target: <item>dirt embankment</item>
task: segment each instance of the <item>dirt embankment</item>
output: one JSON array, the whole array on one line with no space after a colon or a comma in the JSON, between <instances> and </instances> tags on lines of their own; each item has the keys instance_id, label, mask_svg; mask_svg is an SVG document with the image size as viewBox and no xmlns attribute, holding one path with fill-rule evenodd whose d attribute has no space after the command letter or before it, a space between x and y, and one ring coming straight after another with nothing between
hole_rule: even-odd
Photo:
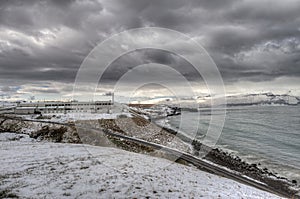
<instances>
[{"instance_id":1,"label":"dirt embankment","mask_svg":"<svg viewBox=\"0 0 300 199\"><path fill-rule=\"evenodd\" d=\"M135 117L131 118L120 118L112 120L98 120L102 128L111 130L131 137L138 138L144 140L148 142L154 143L169 147L174 148L181 151L191 153L191 149L189 145L180 139L176 137L176 135L171 134L160 127L154 124L143 118L139 117Z\"/></svg>"},{"instance_id":2,"label":"dirt embankment","mask_svg":"<svg viewBox=\"0 0 300 199\"><path fill-rule=\"evenodd\" d=\"M117 123L121 125L117 128L118 124L114 126L114 119L98 120L86 120L71 122L64 124L52 123L42 121L45 119L52 119L50 118L39 118L34 121L26 120L22 118L14 116L0 116L0 132L12 132L22 134L26 134L35 139L39 141L43 141L44 140L52 142L67 143L79 143L88 144L96 146L102 146L117 147L129 151L139 153L151 153L155 151L152 148L111 136L103 132L106 130L108 130L126 135L126 131L122 131L120 128L127 126L125 121L128 118L119 118ZM39 121L37 120L42 119Z\"/></svg>"},{"instance_id":3,"label":"dirt embankment","mask_svg":"<svg viewBox=\"0 0 300 199\"><path fill-rule=\"evenodd\" d=\"M44 122L26 121L23 120L19 118L5 117L0 117L0 133L3 132L11 132L23 134L27 134L32 138L34 138L41 141L41 140L45 140L53 142L70 143L81 143L80 139L77 133L77 131L75 127L71 125L67 126L66 125L54 124Z\"/></svg>"}]
</instances>

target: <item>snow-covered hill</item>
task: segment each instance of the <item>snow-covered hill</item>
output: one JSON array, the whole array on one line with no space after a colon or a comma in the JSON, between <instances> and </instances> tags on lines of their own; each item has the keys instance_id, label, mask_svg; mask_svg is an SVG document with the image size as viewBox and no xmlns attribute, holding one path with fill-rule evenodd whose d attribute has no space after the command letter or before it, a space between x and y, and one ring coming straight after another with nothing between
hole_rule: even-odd
<instances>
[{"instance_id":1,"label":"snow-covered hill","mask_svg":"<svg viewBox=\"0 0 300 199\"><path fill-rule=\"evenodd\" d=\"M201 171L195 168L171 162L167 160L129 152L118 149L75 144L64 144L44 142L37 142L31 139L26 135L6 133L0 133L0 145L1 165L0 170L1 176L0 191L1 197L16 196L23 198L180 198L268 198L280 198L275 195L241 184L231 180Z\"/></svg>"}]
</instances>

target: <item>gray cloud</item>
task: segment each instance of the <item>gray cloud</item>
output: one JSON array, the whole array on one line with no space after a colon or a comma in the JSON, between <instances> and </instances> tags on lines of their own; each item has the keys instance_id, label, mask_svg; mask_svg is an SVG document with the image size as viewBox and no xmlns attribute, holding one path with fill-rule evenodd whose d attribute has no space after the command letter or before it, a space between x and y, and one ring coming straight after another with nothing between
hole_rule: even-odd
<instances>
[{"instance_id":1,"label":"gray cloud","mask_svg":"<svg viewBox=\"0 0 300 199\"><path fill-rule=\"evenodd\" d=\"M111 64L106 70L103 75L101 79L101 83L105 83L109 82L114 84L127 72L137 66L144 64L148 64L153 63L165 65L171 67L180 73L189 81L203 81L201 76L195 68L186 60L171 52L155 49L143 49L141 50L137 50L127 54L120 57ZM169 74L165 74L161 71L162 75L166 78L168 78ZM141 76L138 78L142 79L145 77ZM145 76L148 74L145 70ZM168 81L172 81L171 79ZM160 71L157 72L160 73Z\"/></svg>"},{"instance_id":2,"label":"gray cloud","mask_svg":"<svg viewBox=\"0 0 300 199\"><path fill-rule=\"evenodd\" d=\"M300 77L300 2L296 0L281 1L277 0L226 0L222 1L208 0L199 1L195 0L184 1L180 0L123 0L105 1L89 0L81 1L77 0L60 1L56 0L48 1L30 1L13 0L0 2L0 81L2 85L12 79L20 85L25 82L30 83L41 81L73 82L80 64L88 54L97 44L113 34L127 29L150 26L156 26L174 29L182 32L192 37L205 47L216 63L225 81L229 83L243 81L267 81L280 77ZM158 51L142 51L133 53L117 60L111 70L106 73L106 81L113 80L121 76L126 68L137 64L153 62L171 65L192 81L196 79L193 71L185 61L169 53Z\"/></svg>"}]
</instances>

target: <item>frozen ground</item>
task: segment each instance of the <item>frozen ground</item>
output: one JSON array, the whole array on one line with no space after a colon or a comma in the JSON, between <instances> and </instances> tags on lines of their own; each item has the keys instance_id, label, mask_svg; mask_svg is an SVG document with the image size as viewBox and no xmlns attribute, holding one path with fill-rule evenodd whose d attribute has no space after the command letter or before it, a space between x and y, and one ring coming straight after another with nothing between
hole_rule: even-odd
<instances>
[{"instance_id":1,"label":"frozen ground","mask_svg":"<svg viewBox=\"0 0 300 199\"><path fill-rule=\"evenodd\" d=\"M4 196L8 194L22 198L181 198L279 198L271 194L236 182L231 180L207 173L194 168L171 162L167 160L124 151L119 149L98 147L74 144L63 144L44 142L36 142L25 135L20 135L5 133L0 133L0 154L1 158L0 177L0 194Z\"/></svg>"}]
</instances>

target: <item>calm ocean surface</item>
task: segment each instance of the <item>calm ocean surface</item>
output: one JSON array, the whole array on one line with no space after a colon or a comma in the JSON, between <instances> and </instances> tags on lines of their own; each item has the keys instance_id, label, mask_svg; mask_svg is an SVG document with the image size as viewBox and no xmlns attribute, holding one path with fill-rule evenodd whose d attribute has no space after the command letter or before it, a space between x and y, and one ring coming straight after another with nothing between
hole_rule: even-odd
<instances>
[{"instance_id":1,"label":"calm ocean surface","mask_svg":"<svg viewBox=\"0 0 300 199\"><path fill-rule=\"evenodd\" d=\"M221 135L217 143L217 146L233 153L237 155L251 163L261 163L262 167L266 167L272 171L290 179L295 179L300 183L300 106L251 106L247 107L231 107L227 108L225 124ZM191 128L191 125L195 125L198 116L200 113L200 122L198 131L199 139L205 135L208 128L211 115L210 110L205 110L205 109L198 112L185 112L185 120L181 124L181 130L188 134ZM175 116L174 117L170 117L168 122L174 129L179 127L181 116Z\"/></svg>"}]
</instances>

